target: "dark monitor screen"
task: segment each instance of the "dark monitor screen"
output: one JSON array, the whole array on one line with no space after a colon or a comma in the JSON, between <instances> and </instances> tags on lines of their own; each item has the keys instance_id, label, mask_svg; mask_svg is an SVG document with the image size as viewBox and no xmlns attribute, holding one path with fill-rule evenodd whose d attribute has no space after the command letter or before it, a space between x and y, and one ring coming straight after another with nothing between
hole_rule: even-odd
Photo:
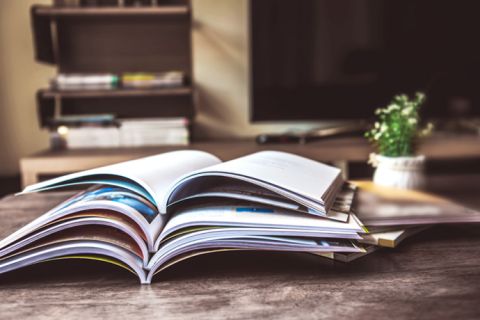
<instances>
[{"instance_id":1,"label":"dark monitor screen","mask_svg":"<svg viewBox=\"0 0 480 320\"><path fill-rule=\"evenodd\" d=\"M293 120L356 119L370 117L374 109L385 106L396 93L413 93L419 90L426 92L428 99L423 113L431 118L480 116L480 19L477 1L401 0L300 0L251 0L250 5L251 91L251 117L253 121Z\"/></svg>"}]
</instances>

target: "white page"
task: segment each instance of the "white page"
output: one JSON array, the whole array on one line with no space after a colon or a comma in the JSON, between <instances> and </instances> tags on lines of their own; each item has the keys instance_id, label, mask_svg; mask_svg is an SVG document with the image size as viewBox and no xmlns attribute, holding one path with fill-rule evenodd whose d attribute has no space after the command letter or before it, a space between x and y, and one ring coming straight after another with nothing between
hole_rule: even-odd
<instances>
[{"instance_id":1,"label":"white page","mask_svg":"<svg viewBox=\"0 0 480 320\"><path fill-rule=\"evenodd\" d=\"M212 234L215 235L221 235L224 237L238 237L246 235L259 235L299 237L331 238L336 238L362 240L363 238L357 233L351 232L333 231L311 230L288 228L274 228L252 227L205 227L205 229L200 228L196 231L194 227L192 231L184 233L174 234L171 233L163 236L167 238L158 238L157 241L160 244L167 241L170 241L175 238L187 234L193 233L197 234L199 238L206 237Z\"/></svg>"},{"instance_id":2,"label":"white page","mask_svg":"<svg viewBox=\"0 0 480 320\"><path fill-rule=\"evenodd\" d=\"M236 159L201 169L193 173L182 179L184 181L200 176L219 175L217 176L237 177L245 181L251 182L275 192L280 193L308 206L321 211L324 203L334 201L327 196L334 196L335 191L341 186L341 170L306 158L284 152L274 151L262 151ZM303 198L308 201L303 201L298 198ZM181 182L180 180L176 185L178 186ZM288 193L294 193L293 197Z\"/></svg>"},{"instance_id":3,"label":"white page","mask_svg":"<svg viewBox=\"0 0 480 320\"><path fill-rule=\"evenodd\" d=\"M297 241L282 241L281 237L276 237L275 241L270 241L264 237L253 237L247 237L234 239L215 238L186 242L182 245L162 248L152 257L147 268L154 273L156 269L176 256L192 251L196 251L205 249L222 248L232 248L252 250L293 251L291 252L330 252L334 251L349 252L364 252L363 248L356 246L353 242L347 241L341 243L335 240L331 241L325 240L303 239L302 244Z\"/></svg>"},{"instance_id":4,"label":"white page","mask_svg":"<svg viewBox=\"0 0 480 320\"><path fill-rule=\"evenodd\" d=\"M325 200L324 197L332 184L341 173L340 169L330 166L302 157L284 152L274 151L263 151L256 153L200 170L200 172L223 172L236 174L251 177L280 187L296 193L308 198L318 200Z\"/></svg>"},{"instance_id":5,"label":"white page","mask_svg":"<svg viewBox=\"0 0 480 320\"><path fill-rule=\"evenodd\" d=\"M164 238L158 238L155 247L157 252L160 247L169 246L177 246L184 243L176 240L178 239L183 239L186 241L190 241L203 240L211 238L237 238L247 236L270 236L293 237L302 237L344 239L359 240L363 238L358 233L354 232L331 231L313 230L286 228L287 229L276 228L239 227L214 227L210 228L193 230L187 233L182 234L180 233L172 238L172 234L167 234L167 239L163 242L162 242Z\"/></svg>"},{"instance_id":6,"label":"white page","mask_svg":"<svg viewBox=\"0 0 480 320\"><path fill-rule=\"evenodd\" d=\"M112 219L96 217L87 217L83 218L77 218L72 220L68 220L55 225L51 225L25 237L16 242L12 243L12 245L0 250L0 258L2 258L37 241L51 235L65 230L82 226L91 226L102 225L117 229L123 232L133 239L140 249L144 258L144 264L148 264L148 249L145 242L132 227L120 221Z\"/></svg>"},{"instance_id":7,"label":"white page","mask_svg":"<svg viewBox=\"0 0 480 320\"><path fill-rule=\"evenodd\" d=\"M181 150L124 162L71 174L56 178L27 187L23 192L33 192L48 189L57 184L68 184L70 180L86 177L92 177L92 180L101 175L112 175L128 179L137 183L150 194L161 213L166 213L160 209L166 207L162 202L165 198L166 192L170 189L173 182L183 175L196 170L220 163L218 158L208 153L194 150ZM103 182L98 179L97 183Z\"/></svg>"},{"instance_id":8,"label":"white page","mask_svg":"<svg viewBox=\"0 0 480 320\"><path fill-rule=\"evenodd\" d=\"M0 274L38 263L44 261L52 260L63 257L73 255L95 255L106 256L121 261L137 274L141 283L146 283L146 275L143 267L143 263L141 259L128 251L117 246L97 241L72 241L61 244L49 246L35 250L7 259L0 261Z\"/></svg>"},{"instance_id":9,"label":"white page","mask_svg":"<svg viewBox=\"0 0 480 320\"><path fill-rule=\"evenodd\" d=\"M237 207L220 206L216 207L201 207L182 210L175 214L167 223L160 236L162 239L167 234L184 227L193 226L226 226L249 227L261 227L284 228L312 230L337 231L342 232L363 232L363 228L353 216L353 214L347 223L339 222L326 219L299 215L298 213L290 213L284 210L276 209L259 210L255 207Z\"/></svg>"}]
</instances>

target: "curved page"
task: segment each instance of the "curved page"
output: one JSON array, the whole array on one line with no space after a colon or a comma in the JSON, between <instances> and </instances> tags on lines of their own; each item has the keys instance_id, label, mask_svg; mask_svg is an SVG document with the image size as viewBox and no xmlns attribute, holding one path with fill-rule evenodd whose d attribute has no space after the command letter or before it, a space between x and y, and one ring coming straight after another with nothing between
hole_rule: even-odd
<instances>
[{"instance_id":1,"label":"curved page","mask_svg":"<svg viewBox=\"0 0 480 320\"><path fill-rule=\"evenodd\" d=\"M303 215L285 210L250 206L241 207L233 206L215 206L205 207L201 206L181 210L175 213L167 223L161 233L160 238L162 239L173 232L183 228L204 226L231 227L273 228L286 229L292 229L355 233L360 233L364 232L363 226L352 213L347 223L340 222L327 219Z\"/></svg>"},{"instance_id":2,"label":"curved page","mask_svg":"<svg viewBox=\"0 0 480 320\"><path fill-rule=\"evenodd\" d=\"M86 229L85 236L89 234L88 229L97 226L102 226L114 228L124 233L134 241L141 252L136 252L143 260L145 265L148 263L149 255L148 249L143 239L138 235L138 231L131 227L131 226L113 218L89 217L82 218L77 218L65 221L45 227L34 233L19 240L0 250L0 259L14 252L27 249L29 245L38 243L42 239L53 236L54 237L59 233L64 232L68 230L72 232L68 235L70 240L74 238L75 233L75 229L81 228ZM105 232L105 237L112 234L108 232ZM96 238L92 236L91 239ZM134 247L131 244L130 247Z\"/></svg>"},{"instance_id":3,"label":"curved page","mask_svg":"<svg viewBox=\"0 0 480 320\"><path fill-rule=\"evenodd\" d=\"M119 188L102 187L100 188L93 188L74 196L60 204L56 207L28 223L0 241L0 250L4 249L20 239L29 235L44 227L58 222L76 217L83 217L102 218L118 220L128 224L137 231L137 234L144 237L150 251L153 251L154 240L165 222L166 219L164 215L159 215L153 206L151 210L143 203L131 197L127 197L124 193L117 190L113 190L113 194L123 197L121 199L111 198L111 192L104 193L105 189L117 189Z\"/></svg>"},{"instance_id":4,"label":"curved page","mask_svg":"<svg viewBox=\"0 0 480 320\"><path fill-rule=\"evenodd\" d=\"M334 240L316 239L294 238L273 237L263 236L246 236L248 237L230 238L212 238L204 240L190 241L183 245L170 248L163 248L156 253L151 259L147 269L150 270L150 274L154 274L155 270L159 268L170 260L180 255L186 254L187 252L196 251L207 249L220 249L225 248L255 250L278 251L303 252L364 252L364 249L355 245L352 241L344 240Z\"/></svg>"},{"instance_id":5,"label":"curved page","mask_svg":"<svg viewBox=\"0 0 480 320\"><path fill-rule=\"evenodd\" d=\"M105 256L119 261L128 266L138 277L141 283L147 283L146 276L141 259L126 250L116 246L104 243L92 241L72 241L74 242L60 244L42 248L25 253L0 262L0 274L38 263L73 255L96 255Z\"/></svg>"},{"instance_id":6,"label":"curved page","mask_svg":"<svg viewBox=\"0 0 480 320\"><path fill-rule=\"evenodd\" d=\"M220 160L211 154L205 152L192 150L181 150L124 162L71 174L56 178L29 186L24 189L22 193L27 193L80 184L100 184L116 186L127 189L143 196L157 206L161 214L166 212L160 209L167 207L161 202L166 198L166 194L177 179L187 173L220 163Z\"/></svg>"},{"instance_id":7,"label":"curved page","mask_svg":"<svg viewBox=\"0 0 480 320\"><path fill-rule=\"evenodd\" d=\"M166 203L172 203L179 200L185 195L184 188L188 188L190 184L195 184L198 179L214 176L231 178L254 184L315 210L325 213L331 206L339 189L343 183L340 169L317 162L300 156L278 151L262 151L236 159L201 169L179 180L174 186L172 191L166 193L171 195Z\"/></svg>"}]
</instances>

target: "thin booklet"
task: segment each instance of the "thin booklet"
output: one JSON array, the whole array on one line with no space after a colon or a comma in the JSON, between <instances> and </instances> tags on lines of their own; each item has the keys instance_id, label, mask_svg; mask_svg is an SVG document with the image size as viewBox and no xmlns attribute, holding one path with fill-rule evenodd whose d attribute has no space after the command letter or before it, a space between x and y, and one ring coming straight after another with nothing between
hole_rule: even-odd
<instances>
[{"instance_id":1,"label":"thin booklet","mask_svg":"<svg viewBox=\"0 0 480 320\"><path fill-rule=\"evenodd\" d=\"M142 283L150 283L154 274L182 260L202 254L227 250L265 250L319 253L326 252L361 253L366 251L357 241L366 230L351 210L356 188L344 182L339 169L298 156L282 152L266 151L253 154L223 163L213 155L199 151L176 151L68 175L27 187L22 194L77 185L92 185L88 189L72 197L0 241L0 273L36 263L66 257L81 257L113 262L135 273Z\"/></svg>"}]
</instances>

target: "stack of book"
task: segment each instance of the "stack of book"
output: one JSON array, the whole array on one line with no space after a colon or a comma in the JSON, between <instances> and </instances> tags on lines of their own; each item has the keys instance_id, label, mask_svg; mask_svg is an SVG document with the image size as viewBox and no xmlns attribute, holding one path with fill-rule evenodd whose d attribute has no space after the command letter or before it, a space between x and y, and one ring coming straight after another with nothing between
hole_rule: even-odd
<instances>
[{"instance_id":1,"label":"stack of book","mask_svg":"<svg viewBox=\"0 0 480 320\"><path fill-rule=\"evenodd\" d=\"M190 140L189 127L188 119L184 118L148 118L144 119L123 119L119 120L119 127L120 145L123 147L137 147L150 146L173 145L188 145Z\"/></svg>"},{"instance_id":2,"label":"stack of book","mask_svg":"<svg viewBox=\"0 0 480 320\"><path fill-rule=\"evenodd\" d=\"M372 190L359 186L369 200L363 215L370 225L380 228L371 234L361 220L360 212L355 213L355 201L358 187L343 180L339 169L291 154L273 151L260 152L222 163L218 158L206 152L187 150L167 153L68 175L27 187L22 194L75 185L92 185L87 189L77 194L12 234L0 242L0 274L39 262L71 257L101 260L119 265L133 272L141 283L150 283L154 275L182 260L204 254L229 250L255 250L301 252L346 261L373 251L374 246L382 245L382 232L389 232L393 229L380 229L388 220L403 223L387 215L378 219L369 206L378 200ZM471 221L480 221L480 214L466 209L455 216ZM417 219L415 226L422 221Z\"/></svg>"},{"instance_id":3,"label":"stack of book","mask_svg":"<svg viewBox=\"0 0 480 320\"><path fill-rule=\"evenodd\" d=\"M408 237L416 234L434 225L440 224L463 223L473 223L480 222L480 212L463 206L447 199L420 191L401 189L376 185L370 181L358 181L353 183L357 189L354 210L369 231L362 236L361 242L367 252L353 255L335 255L334 258L344 261L350 261L383 247L394 248L402 241Z\"/></svg>"},{"instance_id":4,"label":"stack of book","mask_svg":"<svg viewBox=\"0 0 480 320\"><path fill-rule=\"evenodd\" d=\"M110 90L114 89L157 88L163 88L180 87L185 84L185 77L183 72L179 71L170 71L158 73L146 72L115 74L108 73L100 74L59 74L50 80L50 87L57 90L70 90L74 91L89 90Z\"/></svg>"},{"instance_id":5,"label":"stack of book","mask_svg":"<svg viewBox=\"0 0 480 320\"><path fill-rule=\"evenodd\" d=\"M169 145L189 145L190 135L188 120L184 117L174 118L164 118L160 117L144 119L132 119L124 118L118 119L112 114L60 115L48 121L51 137L51 143L52 149L65 149L102 148L160 146ZM60 74L50 80L50 86L53 90L64 91L104 91L115 90L119 92L135 91L142 96L147 90L161 90L165 88L177 88L185 85L185 76L183 71L171 71L158 73L144 72L116 74L107 73L103 74Z\"/></svg>"},{"instance_id":6,"label":"stack of book","mask_svg":"<svg viewBox=\"0 0 480 320\"><path fill-rule=\"evenodd\" d=\"M121 81L124 88L152 88L175 87L181 87L184 83L184 76L183 72L173 71L172 72L158 73L126 73L122 75Z\"/></svg>"},{"instance_id":7,"label":"stack of book","mask_svg":"<svg viewBox=\"0 0 480 320\"><path fill-rule=\"evenodd\" d=\"M59 90L109 90L114 89L119 87L120 81L119 77L114 74L107 74L60 74L50 80L50 84L51 88Z\"/></svg>"},{"instance_id":8,"label":"stack of book","mask_svg":"<svg viewBox=\"0 0 480 320\"><path fill-rule=\"evenodd\" d=\"M85 115L83 116L64 116L60 117L51 123L51 145L53 149L72 149L95 148L138 147L174 145L181 146L188 145L190 141L189 126L188 118L163 118L117 119L112 115Z\"/></svg>"},{"instance_id":9,"label":"stack of book","mask_svg":"<svg viewBox=\"0 0 480 320\"><path fill-rule=\"evenodd\" d=\"M87 115L69 115L61 116L49 120L47 124L49 129L50 137L50 145L53 150L91 148L119 147L120 145L118 130L118 124L114 115L108 114L95 114Z\"/></svg>"}]
</instances>

